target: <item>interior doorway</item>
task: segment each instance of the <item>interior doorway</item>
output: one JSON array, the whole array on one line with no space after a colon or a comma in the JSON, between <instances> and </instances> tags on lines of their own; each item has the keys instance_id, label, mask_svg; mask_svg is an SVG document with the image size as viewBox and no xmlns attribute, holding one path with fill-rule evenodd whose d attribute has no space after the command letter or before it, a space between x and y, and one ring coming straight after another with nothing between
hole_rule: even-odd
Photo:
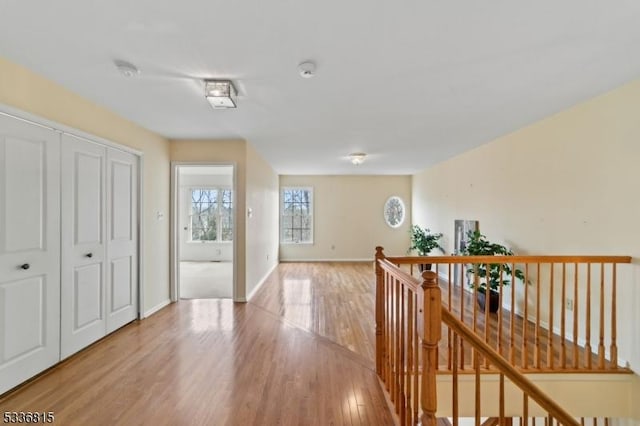
<instances>
[{"instance_id":1,"label":"interior doorway","mask_svg":"<svg viewBox=\"0 0 640 426\"><path fill-rule=\"evenodd\" d=\"M173 235L174 239L173 276L175 282L171 297L175 301L182 299L235 298L235 230L236 201L234 164L173 164L173 188L172 192L174 211Z\"/></svg>"}]
</instances>

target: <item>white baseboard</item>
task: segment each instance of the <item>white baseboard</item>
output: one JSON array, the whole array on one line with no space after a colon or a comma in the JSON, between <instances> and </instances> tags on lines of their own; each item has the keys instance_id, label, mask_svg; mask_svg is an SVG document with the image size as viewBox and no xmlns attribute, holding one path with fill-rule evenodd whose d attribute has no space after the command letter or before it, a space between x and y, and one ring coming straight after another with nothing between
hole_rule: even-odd
<instances>
[{"instance_id":1,"label":"white baseboard","mask_svg":"<svg viewBox=\"0 0 640 426\"><path fill-rule=\"evenodd\" d=\"M372 258L348 259L285 259L281 258L279 262L286 262L290 263L299 262L373 262L375 258L371 257Z\"/></svg>"},{"instance_id":2,"label":"white baseboard","mask_svg":"<svg viewBox=\"0 0 640 426\"><path fill-rule=\"evenodd\" d=\"M261 287L267 280L268 278L277 267L279 263L276 263L262 278L247 297L246 298L245 302L251 300L253 297Z\"/></svg>"},{"instance_id":3,"label":"white baseboard","mask_svg":"<svg viewBox=\"0 0 640 426\"><path fill-rule=\"evenodd\" d=\"M142 318L146 318L150 316L167 306L171 303L171 299L168 299L164 301L144 312Z\"/></svg>"}]
</instances>

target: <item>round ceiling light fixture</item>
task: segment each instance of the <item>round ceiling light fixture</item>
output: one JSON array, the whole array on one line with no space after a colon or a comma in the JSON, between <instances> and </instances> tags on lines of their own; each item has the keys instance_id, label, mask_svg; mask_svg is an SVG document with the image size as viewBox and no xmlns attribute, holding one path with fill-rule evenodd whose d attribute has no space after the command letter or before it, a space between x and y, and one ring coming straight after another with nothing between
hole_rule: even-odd
<instances>
[{"instance_id":1,"label":"round ceiling light fixture","mask_svg":"<svg viewBox=\"0 0 640 426\"><path fill-rule=\"evenodd\" d=\"M310 61L306 61L301 63L298 65L298 70L301 77L306 78L311 78L315 76L316 72L316 65L314 62Z\"/></svg>"},{"instance_id":2,"label":"round ceiling light fixture","mask_svg":"<svg viewBox=\"0 0 640 426\"><path fill-rule=\"evenodd\" d=\"M126 77L134 77L140 74L139 69L134 65L129 62L123 60L115 59L114 63L119 72Z\"/></svg>"}]
</instances>

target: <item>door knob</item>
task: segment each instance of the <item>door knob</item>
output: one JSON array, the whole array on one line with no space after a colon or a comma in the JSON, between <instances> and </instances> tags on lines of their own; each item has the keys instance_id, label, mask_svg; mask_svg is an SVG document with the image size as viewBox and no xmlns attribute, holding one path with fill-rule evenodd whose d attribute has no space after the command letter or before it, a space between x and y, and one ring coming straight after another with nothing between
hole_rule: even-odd
<instances>
[{"instance_id":1,"label":"door knob","mask_svg":"<svg viewBox=\"0 0 640 426\"><path fill-rule=\"evenodd\" d=\"M23 264L19 267L24 270L28 270L30 268L30 264L26 263L24 264Z\"/></svg>"},{"instance_id":2,"label":"door knob","mask_svg":"<svg viewBox=\"0 0 640 426\"><path fill-rule=\"evenodd\" d=\"M85 257L90 258L94 257L93 256L93 254L91 253L87 253L85 256Z\"/></svg>"}]
</instances>

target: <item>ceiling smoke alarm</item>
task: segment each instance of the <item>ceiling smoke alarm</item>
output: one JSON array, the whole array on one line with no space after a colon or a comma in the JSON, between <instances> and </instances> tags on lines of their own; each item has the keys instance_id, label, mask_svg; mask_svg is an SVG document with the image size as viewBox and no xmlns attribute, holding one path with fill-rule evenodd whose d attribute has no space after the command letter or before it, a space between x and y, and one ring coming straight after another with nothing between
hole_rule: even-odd
<instances>
[{"instance_id":1,"label":"ceiling smoke alarm","mask_svg":"<svg viewBox=\"0 0 640 426\"><path fill-rule=\"evenodd\" d=\"M129 62L123 60L115 59L114 63L119 72L126 77L132 77L137 76L140 72L138 68L134 65Z\"/></svg>"},{"instance_id":2,"label":"ceiling smoke alarm","mask_svg":"<svg viewBox=\"0 0 640 426\"><path fill-rule=\"evenodd\" d=\"M316 70L316 65L315 63L310 61L306 61L298 65L299 74L304 78L311 78L315 76Z\"/></svg>"}]
</instances>

